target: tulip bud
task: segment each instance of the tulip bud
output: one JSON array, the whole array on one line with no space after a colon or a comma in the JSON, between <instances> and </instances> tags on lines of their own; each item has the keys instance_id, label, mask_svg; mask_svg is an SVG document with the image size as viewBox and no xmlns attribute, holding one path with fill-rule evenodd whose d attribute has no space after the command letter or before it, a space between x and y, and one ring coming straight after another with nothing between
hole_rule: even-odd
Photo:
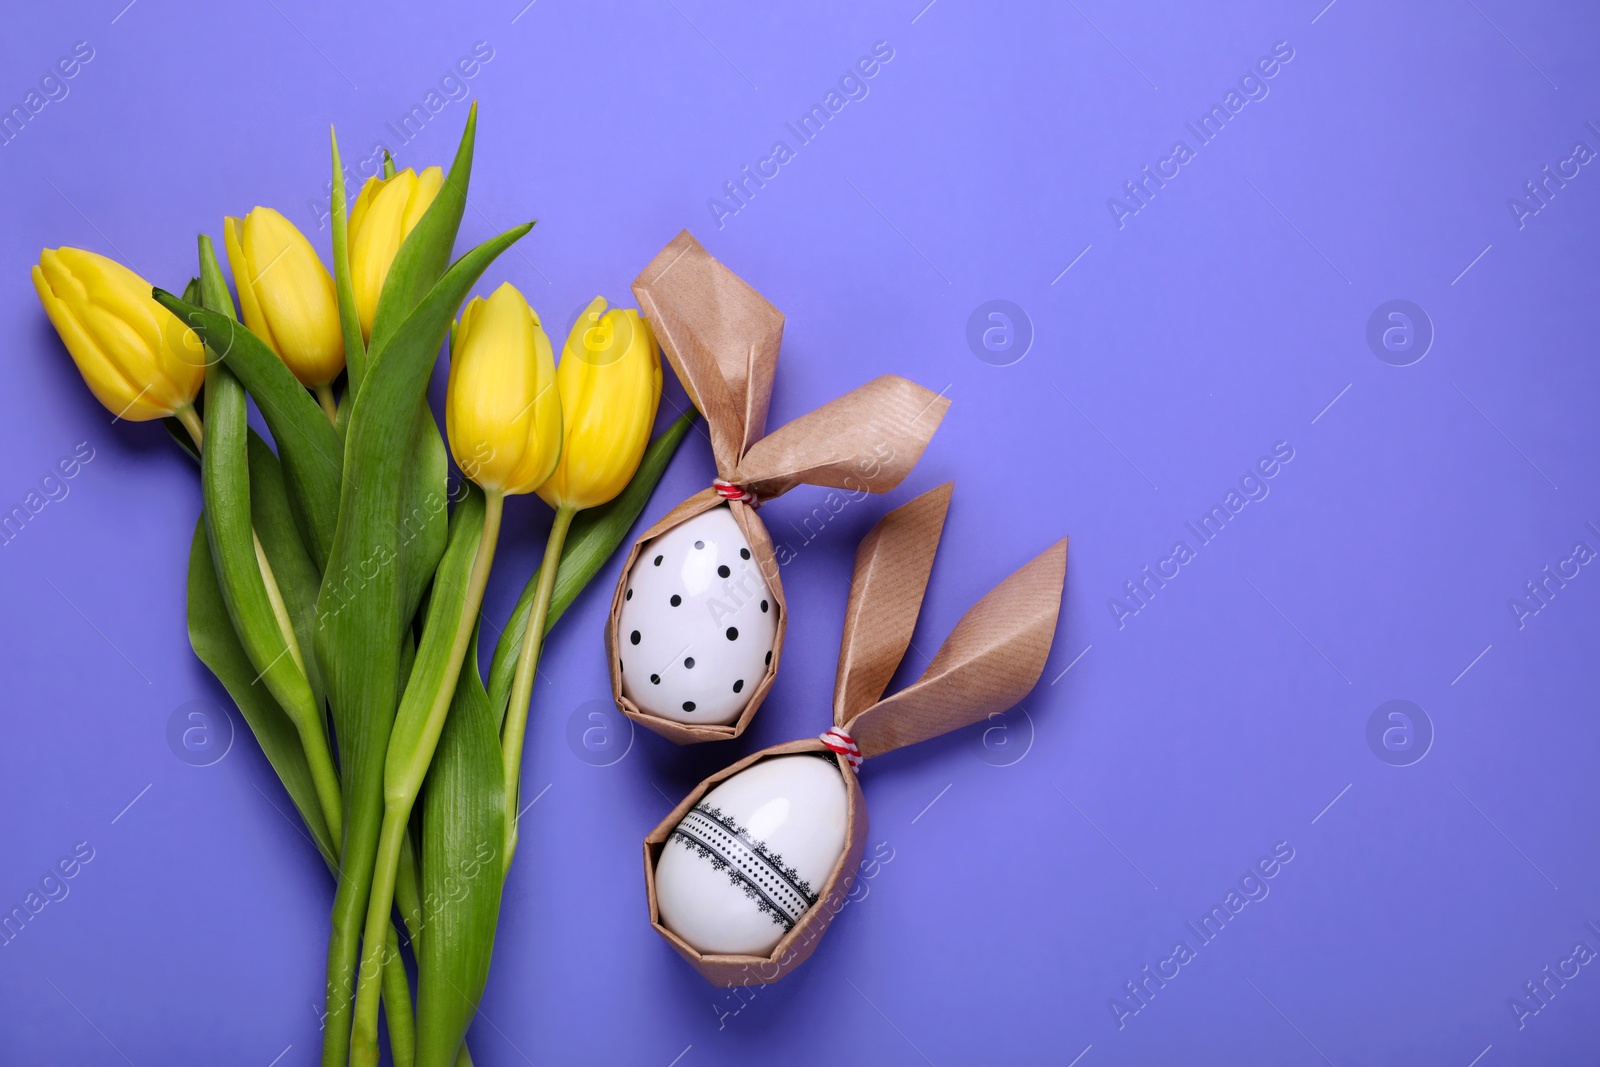
<instances>
[{"instance_id":1,"label":"tulip bud","mask_svg":"<svg viewBox=\"0 0 1600 1067\"><path fill-rule=\"evenodd\" d=\"M258 206L241 219L230 217L225 221L225 243L246 326L274 350L305 387L316 388L329 385L344 368L344 351L334 281L303 234L279 212Z\"/></svg>"},{"instance_id":2,"label":"tulip bud","mask_svg":"<svg viewBox=\"0 0 1600 1067\"><path fill-rule=\"evenodd\" d=\"M366 182L351 209L349 219L349 255L354 295L363 336L369 338L382 288L392 263L404 240L432 203L443 183L442 169L436 166L424 169L420 175L408 168L387 179L374 177Z\"/></svg>"},{"instance_id":3,"label":"tulip bud","mask_svg":"<svg viewBox=\"0 0 1600 1067\"><path fill-rule=\"evenodd\" d=\"M552 348L536 314L513 285L503 283L488 299L474 298L464 308L454 333L446 406L447 433L454 458L465 475L486 490L514 494L528 493L549 478L557 463L561 447L562 412Z\"/></svg>"},{"instance_id":4,"label":"tulip bud","mask_svg":"<svg viewBox=\"0 0 1600 1067\"><path fill-rule=\"evenodd\" d=\"M648 322L634 309L607 309L604 297L597 297L579 318L568 337L555 375L563 413L564 444L554 473L537 491L551 506L582 510L600 505L614 499L633 478L648 443L660 396L662 376L655 338Z\"/></svg>"},{"instance_id":5,"label":"tulip bud","mask_svg":"<svg viewBox=\"0 0 1600 1067\"><path fill-rule=\"evenodd\" d=\"M67 247L43 251L31 273L40 301L94 396L119 418L137 422L188 412L192 420L192 402L204 381L205 353L199 337L152 297L152 285L126 266L93 252Z\"/></svg>"}]
</instances>

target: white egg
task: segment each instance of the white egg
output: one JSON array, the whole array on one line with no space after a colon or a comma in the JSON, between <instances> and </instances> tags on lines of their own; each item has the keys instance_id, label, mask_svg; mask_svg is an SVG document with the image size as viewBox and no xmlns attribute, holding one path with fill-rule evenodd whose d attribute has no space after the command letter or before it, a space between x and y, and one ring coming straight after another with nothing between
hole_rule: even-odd
<instances>
[{"instance_id":1,"label":"white egg","mask_svg":"<svg viewBox=\"0 0 1600 1067\"><path fill-rule=\"evenodd\" d=\"M845 848L848 818L847 792L838 766L830 760L811 755L792 755L763 760L716 786L685 815L663 845L654 875L660 921L701 953L766 956L818 898L821 888Z\"/></svg>"},{"instance_id":2,"label":"white egg","mask_svg":"<svg viewBox=\"0 0 1600 1067\"><path fill-rule=\"evenodd\" d=\"M682 723L728 724L736 721L771 664L778 608L745 537L725 505L692 518L645 544L629 575L619 620L617 648L621 663L623 694L644 712Z\"/></svg>"}]
</instances>

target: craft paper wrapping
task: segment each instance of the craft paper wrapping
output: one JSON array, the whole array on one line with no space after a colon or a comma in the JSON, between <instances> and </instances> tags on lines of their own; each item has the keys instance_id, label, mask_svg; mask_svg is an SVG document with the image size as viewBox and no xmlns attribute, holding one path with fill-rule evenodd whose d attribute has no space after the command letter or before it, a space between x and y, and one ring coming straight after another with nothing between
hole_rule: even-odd
<instances>
[{"instance_id":1,"label":"craft paper wrapping","mask_svg":"<svg viewBox=\"0 0 1600 1067\"><path fill-rule=\"evenodd\" d=\"M647 895L652 926L704 977L716 986L770 984L790 972L810 956L849 893L866 844L868 820L857 772L817 738L775 746L751 755L702 781L643 841ZM952 487L947 483L887 514L859 546L847 608L834 699L833 725L855 740L865 759L967 726L1014 705L1040 678L1054 638L1064 586L1067 540L1058 542L995 587L962 617L919 680L887 698L881 696L909 646L948 507ZM662 925L656 894L654 869L673 829L696 803L720 782L766 758L808 752L830 755L844 779L849 801L846 849L818 892L818 899L766 957L702 954Z\"/></svg>"},{"instance_id":2,"label":"craft paper wrapping","mask_svg":"<svg viewBox=\"0 0 1600 1067\"><path fill-rule=\"evenodd\" d=\"M709 254L686 230L670 242L635 279L632 288L666 355L707 425L718 479L764 502L802 483L878 494L896 488L916 463L948 409L948 399L894 374L881 376L765 436L765 426L785 317L764 297ZM681 504L643 534L629 552L615 593L607 633L613 693L618 707L633 720L680 744L734 738L743 732L770 689L780 663L787 616L774 546L754 507L742 500L726 500L711 487ZM724 503L729 507L773 596L777 614L772 660L735 723L720 725L675 722L643 711L623 694L618 640L621 611L628 579L645 543L697 515Z\"/></svg>"}]
</instances>

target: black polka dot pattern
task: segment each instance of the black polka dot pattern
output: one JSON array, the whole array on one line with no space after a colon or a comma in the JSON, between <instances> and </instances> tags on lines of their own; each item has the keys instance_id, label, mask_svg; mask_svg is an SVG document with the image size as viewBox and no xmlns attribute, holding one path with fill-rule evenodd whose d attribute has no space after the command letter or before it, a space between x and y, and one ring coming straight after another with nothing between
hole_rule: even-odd
<instances>
[{"instance_id":1,"label":"black polka dot pattern","mask_svg":"<svg viewBox=\"0 0 1600 1067\"><path fill-rule=\"evenodd\" d=\"M615 632L618 647L620 692L646 713L686 722L732 723L771 668L776 613L771 586L754 563L754 549L724 507L689 520L644 547L636 564L622 584L624 596Z\"/></svg>"}]
</instances>

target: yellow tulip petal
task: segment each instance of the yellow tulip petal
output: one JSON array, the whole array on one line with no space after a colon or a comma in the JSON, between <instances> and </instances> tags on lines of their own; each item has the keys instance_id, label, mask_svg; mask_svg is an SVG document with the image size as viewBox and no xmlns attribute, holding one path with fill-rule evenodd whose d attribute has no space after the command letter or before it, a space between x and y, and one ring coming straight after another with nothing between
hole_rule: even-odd
<instances>
[{"instance_id":1,"label":"yellow tulip petal","mask_svg":"<svg viewBox=\"0 0 1600 1067\"><path fill-rule=\"evenodd\" d=\"M604 504L622 491L637 469L652 428L659 399L661 375L653 331L635 310L616 309L606 312L603 298L596 298L580 316L569 335L556 374L563 415L563 450L553 474L537 491L549 504L583 509Z\"/></svg>"},{"instance_id":2,"label":"yellow tulip petal","mask_svg":"<svg viewBox=\"0 0 1600 1067\"><path fill-rule=\"evenodd\" d=\"M545 478L560 450L560 397L554 386L554 361L550 343L535 314L515 288L506 283L487 298L473 298L463 310L455 331L446 407L447 433L454 458L465 475L486 489L515 493L527 492Z\"/></svg>"},{"instance_id":3,"label":"yellow tulip petal","mask_svg":"<svg viewBox=\"0 0 1600 1067\"><path fill-rule=\"evenodd\" d=\"M241 310L246 327L261 340L281 356L281 352L251 282L252 271L243 249L241 237L242 220L230 216L225 218L224 237L225 248L239 298Z\"/></svg>"},{"instance_id":4,"label":"yellow tulip petal","mask_svg":"<svg viewBox=\"0 0 1600 1067\"><path fill-rule=\"evenodd\" d=\"M563 439L563 421L560 394L555 382L555 367L552 348L541 328L535 337L534 382L534 395L529 418L525 419L524 455L510 478L511 484L507 491L520 494L532 491L549 478L559 461Z\"/></svg>"},{"instance_id":5,"label":"yellow tulip petal","mask_svg":"<svg viewBox=\"0 0 1600 1067\"><path fill-rule=\"evenodd\" d=\"M337 298L333 280L307 238L279 212L258 206L245 217L238 236L249 277L240 287L252 290L263 320L280 357L303 385L315 387L331 383L344 367L343 341L338 319Z\"/></svg>"},{"instance_id":6,"label":"yellow tulip petal","mask_svg":"<svg viewBox=\"0 0 1600 1067\"><path fill-rule=\"evenodd\" d=\"M369 337L382 289L394 259L407 236L435 197L442 183L442 173L438 167L430 167L418 175L412 168L398 172L390 179L371 179L364 188L350 219L350 256L353 287L363 334Z\"/></svg>"},{"instance_id":7,"label":"yellow tulip petal","mask_svg":"<svg viewBox=\"0 0 1600 1067\"><path fill-rule=\"evenodd\" d=\"M192 349L180 343L186 330L171 313L154 301L149 283L127 267L106 257L80 249L60 249L56 263L82 287L79 318L86 332L95 338L100 351L115 354L125 376L144 392L144 397L162 408L177 408L193 399L203 378L204 355L197 342Z\"/></svg>"},{"instance_id":8,"label":"yellow tulip petal","mask_svg":"<svg viewBox=\"0 0 1600 1067\"><path fill-rule=\"evenodd\" d=\"M352 281L364 335L369 335L384 281L401 242L401 224L410 187L415 184L415 176L410 170L396 174L375 190L358 230L354 231L350 249Z\"/></svg>"},{"instance_id":9,"label":"yellow tulip petal","mask_svg":"<svg viewBox=\"0 0 1600 1067\"><path fill-rule=\"evenodd\" d=\"M144 421L170 414L142 396L142 389L131 384L122 370L100 350L98 345L83 328L67 304L56 297L40 267L35 265L31 272L35 287L44 309L93 395L112 413L130 421Z\"/></svg>"},{"instance_id":10,"label":"yellow tulip petal","mask_svg":"<svg viewBox=\"0 0 1600 1067\"><path fill-rule=\"evenodd\" d=\"M377 176L372 176L364 183L349 211L348 224L348 232L352 239L361 229L368 209L373 198L383 186L385 180Z\"/></svg>"},{"instance_id":11,"label":"yellow tulip petal","mask_svg":"<svg viewBox=\"0 0 1600 1067\"><path fill-rule=\"evenodd\" d=\"M94 395L116 416L136 422L164 416L192 402L203 379L203 354L198 344L185 340L188 332L176 318L153 300L149 283L122 264L82 249L44 250L31 274L40 301Z\"/></svg>"},{"instance_id":12,"label":"yellow tulip petal","mask_svg":"<svg viewBox=\"0 0 1600 1067\"><path fill-rule=\"evenodd\" d=\"M442 187L443 177L442 169L437 166L425 168L417 177L414 185L409 194L402 224L402 235L408 234L420 220Z\"/></svg>"}]
</instances>

